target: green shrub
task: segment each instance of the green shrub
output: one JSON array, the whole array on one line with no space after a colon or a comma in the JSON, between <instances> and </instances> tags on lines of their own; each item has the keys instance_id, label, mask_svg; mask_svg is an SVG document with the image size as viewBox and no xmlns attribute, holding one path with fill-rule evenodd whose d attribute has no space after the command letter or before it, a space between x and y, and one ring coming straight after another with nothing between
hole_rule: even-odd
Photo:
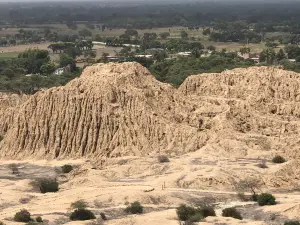
<instances>
[{"instance_id":1,"label":"green shrub","mask_svg":"<svg viewBox=\"0 0 300 225\"><path fill-rule=\"evenodd\" d=\"M187 206L184 204L183 204L178 207L177 206L176 212L178 217L180 221L186 221L190 219L190 218L196 214L196 209L193 207Z\"/></svg>"},{"instance_id":2,"label":"green shrub","mask_svg":"<svg viewBox=\"0 0 300 225\"><path fill-rule=\"evenodd\" d=\"M216 214L212 206L203 206L195 208L196 207L187 206L183 204L178 207L177 206L176 212L179 220L182 221L186 221L186 224L193 224L194 222L198 222L205 218L209 216L216 216Z\"/></svg>"},{"instance_id":3,"label":"green shrub","mask_svg":"<svg viewBox=\"0 0 300 225\"><path fill-rule=\"evenodd\" d=\"M278 164L284 163L287 161L281 156L275 156L272 160L272 162Z\"/></svg>"},{"instance_id":4,"label":"green shrub","mask_svg":"<svg viewBox=\"0 0 300 225\"><path fill-rule=\"evenodd\" d=\"M72 171L73 170L73 166L71 165L65 164L67 165L63 165L61 168L63 173L68 173Z\"/></svg>"},{"instance_id":5,"label":"green shrub","mask_svg":"<svg viewBox=\"0 0 300 225\"><path fill-rule=\"evenodd\" d=\"M203 218L205 218L211 216L216 216L216 214L214 208L210 206L205 206L201 207L200 209L198 209L201 214L202 214Z\"/></svg>"},{"instance_id":6,"label":"green shrub","mask_svg":"<svg viewBox=\"0 0 300 225\"><path fill-rule=\"evenodd\" d=\"M32 221L31 216L31 214L26 210L24 209L16 213L14 217L14 221L19 222L26 222L24 223Z\"/></svg>"},{"instance_id":7,"label":"green shrub","mask_svg":"<svg viewBox=\"0 0 300 225\"><path fill-rule=\"evenodd\" d=\"M283 224L286 225L300 225L300 222L298 221L287 221Z\"/></svg>"},{"instance_id":8,"label":"green shrub","mask_svg":"<svg viewBox=\"0 0 300 225\"><path fill-rule=\"evenodd\" d=\"M126 213L137 214L142 214L143 212L143 206L139 203L141 202L136 201L135 202L130 204L125 210Z\"/></svg>"},{"instance_id":9,"label":"green shrub","mask_svg":"<svg viewBox=\"0 0 300 225\"><path fill-rule=\"evenodd\" d=\"M88 207L87 203L86 202L82 200L78 200L78 201L72 203L71 206L72 209L83 209Z\"/></svg>"},{"instance_id":10,"label":"green shrub","mask_svg":"<svg viewBox=\"0 0 300 225\"><path fill-rule=\"evenodd\" d=\"M233 208L227 208L223 209L222 214L223 217L231 217L237 219L242 220L242 217L240 213L236 208L232 207Z\"/></svg>"},{"instance_id":11,"label":"green shrub","mask_svg":"<svg viewBox=\"0 0 300 225\"><path fill-rule=\"evenodd\" d=\"M58 192L59 188L59 186L58 182L54 179L41 179L37 181L37 184L39 189L41 193L54 192Z\"/></svg>"},{"instance_id":12,"label":"green shrub","mask_svg":"<svg viewBox=\"0 0 300 225\"><path fill-rule=\"evenodd\" d=\"M251 196L251 200L257 202L258 200L258 195L256 194L252 194Z\"/></svg>"},{"instance_id":13,"label":"green shrub","mask_svg":"<svg viewBox=\"0 0 300 225\"><path fill-rule=\"evenodd\" d=\"M36 218L36 222L41 223L43 222L43 220L41 216L39 216Z\"/></svg>"},{"instance_id":14,"label":"green shrub","mask_svg":"<svg viewBox=\"0 0 300 225\"><path fill-rule=\"evenodd\" d=\"M79 220L79 221L95 219L96 218L94 214L94 213L87 209L82 208L80 209L76 209L72 212L70 216L70 220L74 221Z\"/></svg>"},{"instance_id":15,"label":"green shrub","mask_svg":"<svg viewBox=\"0 0 300 225\"><path fill-rule=\"evenodd\" d=\"M159 157L157 158L160 163L165 163L170 162L169 158L165 155L159 155L161 156L157 156Z\"/></svg>"},{"instance_id":16,"label":"green shrub","mask_svg":"<svg viewBox=\"0 0 300 225\"><path fill-rule=\"evenodd\" d=\"M260 206L269 205L275 205L276 203L276 198L271 194L267 193L263 193L259 195L257 199L257 201Z\"/></svg>"}]
</instances>

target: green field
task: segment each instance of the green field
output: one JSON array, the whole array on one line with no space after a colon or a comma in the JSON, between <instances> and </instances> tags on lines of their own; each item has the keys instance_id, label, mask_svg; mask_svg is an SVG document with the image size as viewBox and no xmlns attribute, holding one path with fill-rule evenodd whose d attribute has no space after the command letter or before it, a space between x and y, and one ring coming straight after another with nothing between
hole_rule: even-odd
<instances>
[{"instance_id":1,"label":"green field","mask_svg":"<svg viewBox=\"0 0 300 225\"><path fill-rule=\"evenodd\" d=\"M18 53L16 52L6 52L4 53L0 53L0 60L14 58L12 57L17 57L18 55Z\"/></svg>"}]
</instances>

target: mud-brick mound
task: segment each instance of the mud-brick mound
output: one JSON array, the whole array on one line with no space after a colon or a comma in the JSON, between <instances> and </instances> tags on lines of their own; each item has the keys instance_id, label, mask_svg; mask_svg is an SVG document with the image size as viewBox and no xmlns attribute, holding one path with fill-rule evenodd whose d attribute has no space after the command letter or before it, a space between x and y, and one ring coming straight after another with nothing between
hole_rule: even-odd
<instances>
[{"instance_id":1,"label":"mud-brick mound","mask_svg":"<svg viewBox=\"0 0 300 225\"><path fill-rule=\"evenodd\" d=\"M3 132L4 138L0 145L0 156L11 158L36 157L63 158L94 157L113 157L129 155L141 156L166 153L176 155L199 150L211 155L234 157L256 157L270 158L277 153L289 158L299 158L300 104L300 78L299 74L271 67L253 67L245 69L236 69L216 74L204 74L191 76L177 89L156 80L147 69L136 63L126 63L118 64L100 64L86 68L81 76L64 86L39 92L31 97L17 108L8 118Z\"/></svg>"},{"instance_id":2,"label":"mud-brick mound","mask_svg":"<svg viewBox=\"0 0 300 225\"><path fill-rule=\"evenodd\" d=\"M176 103L173 96L175 90L169 85L158 82L144 67L136 63L125 63L121 64L100 64L86 68L82 75L65 86L39 92L30 98L20 109L0 146L2 156L11 157L26 157L31 156L55 158L68 157L112 157L128 155L147 155L154 153L170 151L181 153L193 151L203 146L207 139L205 133L199 131L197 127L193 127L186 123L178 123L176 108Z\"/></svg>"}]
</instances>

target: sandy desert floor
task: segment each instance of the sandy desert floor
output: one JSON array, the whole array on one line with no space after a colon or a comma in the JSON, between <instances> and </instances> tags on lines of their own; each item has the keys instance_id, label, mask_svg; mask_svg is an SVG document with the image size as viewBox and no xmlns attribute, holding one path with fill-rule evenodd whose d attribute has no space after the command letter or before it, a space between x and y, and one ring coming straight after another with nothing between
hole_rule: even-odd
<instances>
[{"instance_id":1,"label":"sandy desert floor","mask_svg":"<svg viewBox=\"0 0 300 225\"><path fill-rule=\"evenodd\" d=\"M254 202L242 202L237 196L236 192L227 185L221 184L208 184L204 181L199 185L191 184L200 177L205 177L214 182L215 178L219 179L221 171L223 171L223 177L227 179L232 171L250 171L258 173L269 173L277 170L280 166L268 163L269 168L263 169L257 167L258 159L232 159L220 158L200 157L200 151L180 157L170 157L170 163L161 163L155 158L142 158L132 157L111 159L103 163L80 160L70 161L9 161L1 162L0 171L1 188L0 199L0 219L7 224L22 224L13 222L13 215L21 209L27 209L34 217L41 216L50 224L87 224L92 221L80 222L73 222L69 220L70 208L71 203L80 200L85 200L98 218L103 211L109 219L103 224L115 225L128 224L145 224L158 225L162 224L179 225L176 214L176 207L182 203L193 205L205 201L215 205L217 217L208 217L201 224L282 224L287 220L298 218L300 209L300 196L298 191L283 190L279 191L270 190L276 196L278 205L261 207ZM60 192L42 194L34 191L31 185L32 179L45 178L57 178L60 183ZM124 211L127 204L138 200L146 208L143 215L127 215ZM232 206L236 206L243 216L243 220L221 217L222 209ZM72 164L75 168L70 174L63 174L59 172L59 167L65 164ZM20 174L17 176L12 174L10 167L13 163L17 164ZM182 175L186 174L188 178Z\"/></svg>"}]
</instances>

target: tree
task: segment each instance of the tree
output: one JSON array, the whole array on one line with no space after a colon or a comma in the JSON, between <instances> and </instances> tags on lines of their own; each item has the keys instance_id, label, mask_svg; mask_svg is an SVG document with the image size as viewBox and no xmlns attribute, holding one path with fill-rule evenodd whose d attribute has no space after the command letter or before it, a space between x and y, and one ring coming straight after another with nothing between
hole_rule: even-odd
<instances>
[{"instance_id":1,"label":"tree","mask_svg":"<svg viewBox=\"0 0 300 225\"><path fill-rule=\"evenodd\" d=\"M50 74L54 72L56 68L55 64L52 62L50 62L41 66L40 70L42 74L46 74L46 75Z\"/></svg>"},{"instance_id":2,"label":"tree","mask_svg":"<svg viewBox=\"0 0 300 225\"><path fill-rule=\"evenodd\" d=\"M201 52L198 48L194 48L192 51L192 56L196 58L199 58L201 56Z\"/></svg>"},{"instance_id":3,"label":"tree","mask_svg":"<svg viewBox=\"0 0 300 225\"><path fill-rule=\"evenodd\" d=\"M203 33L204 36L210 35L211 31L210 28L205 28L207 29L204 29L202 33Z\"/></svg>"},{"instance_id":4,"label":"tree","mask_svg":"<svg viewBox=\"0 0 300 225\"><path fill-rule=\"evenodd\" d=\"M167 51L155 51L153 54L153 58L158 61L161 61L168 57L167 53L165 52Z\"/></svg>"},{"instance_id":5,"label":"tree","mask_svg":"<svg viewBox=\"0 0 300 225\"><path fill-rule=\"evenodd\" d=\"M244 47L240 48L240 50L241 54L245 54L250 53L250 48L248 47Z\"/></svg>"},{"instance_id":6,"label":"tree","mask_svg":"<svg viewBox=\"0 0 300 225\"><path fill-rule=\"evenodd\" d=\"M73 58L74 59L78 56L82 55L82 52L79 48L75 47L68 47L64 52L69 56Z\"/></svg>"},{"instance_id":7,"label":"tree","mask_svg":"<svg viewBox=\"0 0 300 225\"><path fill-rule=\"evenodd\" d=\"M276 53L275 52L272 48L267 48L269 49L265 49L261 52L259 58L261 63L262 62L266 62L268 64L273 64L274 61L276 57Z\"/></svg>"},{"instance_id":8,"label":"tree","mask_svg":"<svg viewBox=\"0 0 300 225\"><path fill-rule=\"evenodd\" d=\"M31 74L34 73L39 73L40 71L41 66L49 62L50 61L49 52L46 50L33 49L29 49L19 54L18 57L21 61L22 60L23 65L26 69L28 74L29 73Z\"/></svg>"},{"instance_id":9,"label":"tree","mask_svg":"<svg viewBox=\"0 0 300 225\"><path fill-rule=\"evenodd\" d=\"M289 59L293 59L297 58L298 55L299 57L300 53L300 47L299 47L296 45L286 45L284 49L287 54L287 55Z\"/></svg>"},{"instance_id":10,"label":"tree","mask_svg":"<svg viewBox=\"0 0 300 225\"><path fill-rule=\"evenodd\" d=\"M279 61L280 61L286 58L286 56L283 50L284 49L280 49L276 55L276 60Z\"/></svg>"},{"instance_id":11,"label":"tree","mask_svg":"<svg viewBox=\"0 0 300 225\"><path fill-rule=\"evenodd\" d=\"M125 35L127 35L131 37L133 36L137 38L138 35L138 31L133 29L128 29L125 31Z\"/></svg>"},{"instance_id":12,"label":"tree","mask_svg":"<svg viewBox=\"0 0 300 225\"><path fill-rule=\"evenodd\" d=\"M60 67L65 67L71 64L73 64L73 58L66 54L61 54L59 58L59 61Z\"/></svg>"},{"instance_id":13,"label":"tree","mask_svg":"<svg viewBox=\"0 0 300 225\"><path fill-rule=\"evenodd\" d=\"M236 190L240 192L243 192L248 191L252 192L253 196L255 196L257 195L256 191L257 192L261 186L261 184L260 180L253 178L248 178L241 180L234 184Z\"/></svg>"},{"instance_id":14,"label":"tree","mask_svg":"<svg viewBox=\"0 0 300 225\"><path fill-rule=\"evenodd\" d=\"M181 38L183 39L187 39L188 37L188 33L185 31L181 31Z\"/></svg>"},{"instance_id":15,"label":"tree","mask_svg":"<svg viewBox=\"0 0 300 225\"><path fill-rule=\"evenodd\" d=\"M168 32L164 32L159 34L160 38L164 40L168 38L170 35L170 33Z\"/></svg>"},{"instance_id":16,"label":"tree","mask_svg":"<svg viewBox=\"0 0 300 225\"><path fill-rule=\"evenodd\" d=\"M85 38L88 36L88 37L92 36L92 32L87 29L82 29L84 30L80 30L78 33L80 37L81 36Z\"/></svg>"}]
</instances>

